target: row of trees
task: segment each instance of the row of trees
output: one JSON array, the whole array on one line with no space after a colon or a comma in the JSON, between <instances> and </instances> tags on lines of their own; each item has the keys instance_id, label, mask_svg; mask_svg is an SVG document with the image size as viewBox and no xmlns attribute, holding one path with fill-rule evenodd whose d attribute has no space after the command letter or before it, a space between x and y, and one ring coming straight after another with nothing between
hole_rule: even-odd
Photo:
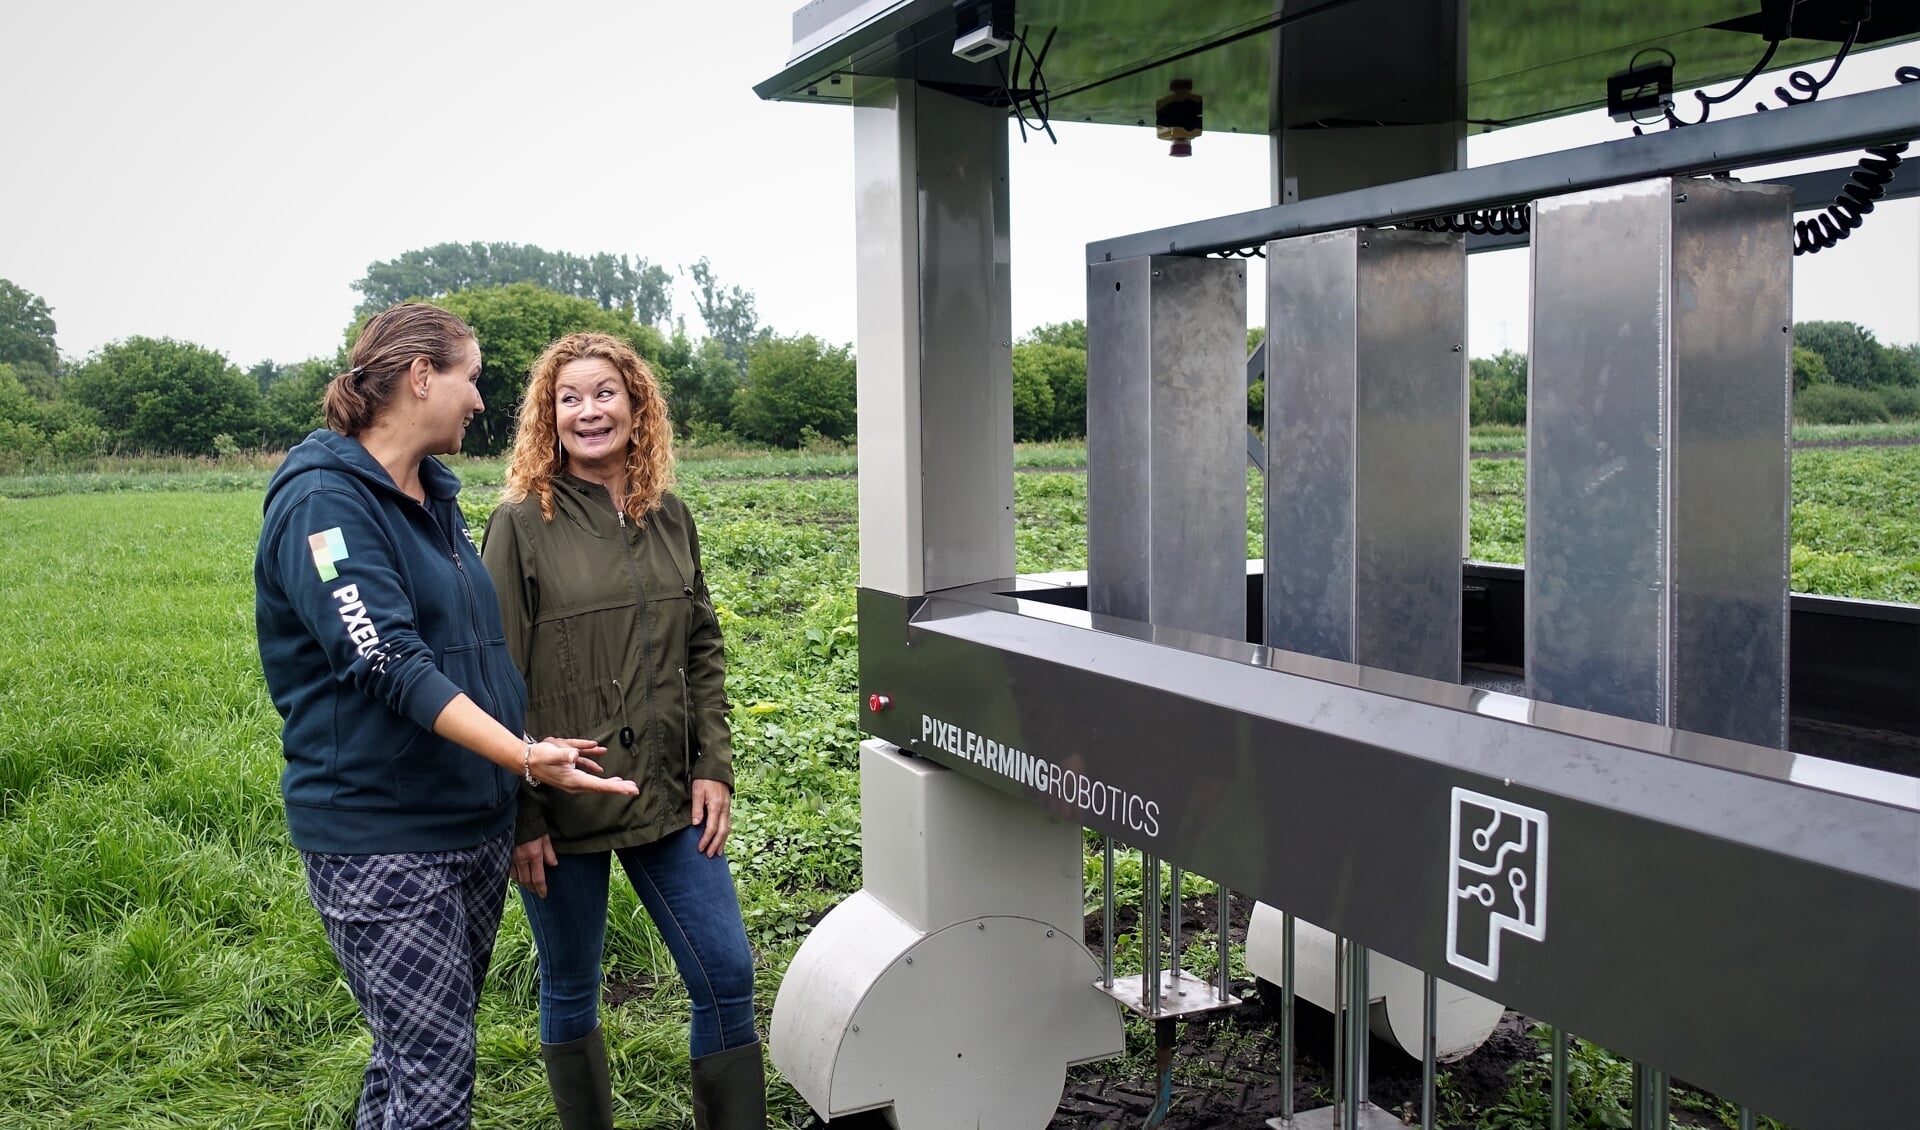
<instances>
[{"instance_id":1,"label":"row of trees","mask_svg":"<svg viewBox=\"0 0 1920 1130\"><path fill-rule=\"evenodd\" d=\"M603 255L585 259L509 245L442 245L376 265L354 286L374 299L356 315L335 355L283 366L266 360L243 372L213 349L165 338L134 337L108 345L82 362L62 363L52 313L40 297L0 279L0 471L48 457L66 461L112 451L203 455L244 447L285 449L321 423L320 403L327 382L347 365L347 346L368 316L395 295L382 287L413 286L475 327L484 355L481 390L490 407L469 433L467 450L486 455L502 451L511 439L513 412L534 359L551 339L576 331L604 332L626 340L648 359L667 387L676 425L684 435L734 434L759 442L793 447L809 435L850 440L855 426L852 350L806 335L781 337L759 322L751 292L721 284L704 258L690 269L697 306L712 333L696 341L679 321L668 332L641 317L670 310L666 300L620 286L652 286L667 276L657 268ZM540 281L473 282L516 272L540 274Z\"/></svg>"},{"instance_id":2,"label":"row of trees","mask_svg":"<svg viewBox=\"0 0 1920 1130\"><path fill-rule=\"evenodd\" d=\"M1792 357L1795 417L1803 422L1822 424L1870 423L1897 419L1920 419L1920 344L1897 346L1881 344L1870 330L1851 322L1811 321L1795 324ZM1525 423L1527 406L1527 356L1510 350L1491 358L1475 358L1470 363L1470 417L1473 424L1519 425Z\"/></svg>"},{"instance_id":3,"label":"row of trees","mask_svg":"<svg viewBox=\"0 0 1920 1130\"><path fill-rule=\"evenodd\" d=\"M532 362L549 340L588 329L621 337L649 360L666 385L675 425L684 438L730 436L788 448L816 438L851 441L855 428L855 362L850 348L805 335L781 336L759 321L752 292L720 284L705 258L688 269L698 312L709 333L696 339L671 315L670 272L641 260L605 255L580 257L514 244L443 244L374 264L353 287L367 298L335 355L282 366L266 360L243 372L213 349L164 338L136 337L113 343L77 364L61 361L52 313L41 298L0 279L0 470L42 457L80 458L112 450L202 455L238 447L285 448L319 425L323 387L346 363L346 346L368 315L396 301L424 297L458 314L477 330L484 354L481 390L490 407L468 433L468 451L495 455L511 441L513 412ZM1810 422L1857 422L1920 416L1920 346L1888 347L1853 322L1810 322L1797 325L1793 364L1797 416ZM1083 320L1038 326L1012 346L1014 436L1023 441L1081 438L1085 433L1087 336ZM1517 425L1526 419L1527 357L1510 351L1469 362L1471 422ZM1264 381L1249 388L1248 422L1262 423ZM1251 332L1249 350L1264 335Z\"/></svg>"}]
</instances>

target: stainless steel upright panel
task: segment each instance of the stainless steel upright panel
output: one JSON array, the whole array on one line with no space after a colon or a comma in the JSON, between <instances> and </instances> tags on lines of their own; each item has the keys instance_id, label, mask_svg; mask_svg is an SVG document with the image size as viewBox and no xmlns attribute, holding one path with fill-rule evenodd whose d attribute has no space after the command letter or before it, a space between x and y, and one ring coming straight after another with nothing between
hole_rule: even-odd
<instances>
[{"instance_id":1,"label":"stainless steel upright panel","mask_svg":"<svg viewBox=\"0 0 1920 1130\"><path fill-rule=\"evenodd\" d=\"M1089 598L1091 611L1239 640L1246 626L1245 263L1240 261L1155 256L1091 265L1088 274L1088 508Z\"/></svg>"},{"instance_id":2,"label":"stainless steel upright panel","mask_svg":"<svg viewBox=\"0 0 1920 1130\"><path fill-rule=\"evenodd\" d=\"M1791 197L1774 186L1664 178L1539 201L1533 227L1533 324L1529 392L1526 670L1532 698L1775 747L1783 745L1786 719L1791 307Z\"/></svg>"},{"instance_id":3,"label":"stainless steel upright panel","mask_svg":"<svg viewBox=\"0 0 1920 1130\"><path fill-rule=\"evenodd\" d=\"M1458 681L1461 631L1460 581L1466 418L1464 334L1466 313L1464 241L1457 235L1354 229L1272 242L1266 247L1269 277L1267 419L1266 642L1273 647L1448 681Z\"/></svg>"}]
</instances>

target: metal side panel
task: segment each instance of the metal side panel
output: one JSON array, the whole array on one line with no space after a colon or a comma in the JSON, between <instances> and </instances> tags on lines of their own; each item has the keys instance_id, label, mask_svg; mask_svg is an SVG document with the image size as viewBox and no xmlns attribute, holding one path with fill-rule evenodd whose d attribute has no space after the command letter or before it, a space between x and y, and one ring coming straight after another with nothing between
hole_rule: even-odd
<instances>
[{"instance_id":1,"label":"metal side panel","mask_svg":"<svg viewBox=\"0 0 1920 1130\"><path fill-rule=\"evenodd\" d=\"M863 584L908 596L1007 574L1013 566L1011 369L1007 154L1004 114L901 81L860 79L856 87L855 138L859 386L861 565Z\"/></svg>"},{"instance_id":2,"label":"metal side panel","mask_svg":"<svg viewBox=\"0 0 1920 1130\"><path fill-rule=\"evenodd\" d=\"M1461 624L1459 590L1463 544L1467 419L1465 368L1466 260L1461 237L1408 232L1369 232L1360 249L1357 418L1354 659L1363 664L1451 682L1459 678Z\"/></svg>"},{"instance_id":3,"label":"metal side panel","mask_svg":"<svg viewBox=\"0 0 1920 1130\"><path fill-rule=\"evenodd\" d=\"M917 280L920 272L912 126L917 89L910 84L883 79L861 79L855 84L854 135L857 331L857 406L861 584L903 596L926 592L922 548L923 511L919 485L922 479L920 368Z\"/></svg>"},{"instance_id":4,"label":"metal side panel","mask_svg":"<svg viewBox=\"0 0 1920 1130\"><path fill-rule=\"evenodd\" d=\"M1357 346L1359 231L1350 230L1272 242L1267 246L1268 310L1266 417L1267 473L1265 480L1266 639L1274 646L1343 661L1354 660L1356 415L1359 354Z\"/></svg>"},{"instance_id":5,"label":"metal side panel","mask_svg":"<svg viewBox=\"0 0 1920 1130\"><path fill-rule=\"evenodd\" d=\"M1757 744L1786 744L1790 534L1792 253L1790 189L1705 181L1683 185L1675 210L1672 417L1672 725Z\"/></svg>"},{"instance_id":6,"label":"metal side panel","mask_svg":"<svg viewBox=\"0 0 1920 1130\"><path fill-rule=\"evenodd\" d=\"M864 589L860 598L862 690L890 694L893 707L865 718L873 734L1355 940L1808 1130L1905 1125L1911 1103L1884 1081L1908 1070L1911 1018L1920 1012L1920 781L1862 769L1825 778L1812 758L1451 685L990 595L905 601ZM1489 873L1502 880L1484 904L1479 890Z\"/></svg>"},{"instance_id":7,"label":"metal side panel","mask_svg":"<svg viewBox=\"0 0 1920 1130\"><path fill-rule=\"evenodd\" d=\"M1151 259L1142 257L1088 267L1087 489L1088 493L1088 562L1099 562L1098 581L1089 569L1088 602L1093 611L1143 621L1148 619L1152 554L1148 539L1139 535L1149 508L1151 465L1149 458Z\"/></svg>"},{"instance_id":8,"label":"metal side panel","mask_svg":"<svg viewBox=\"0 0 1920 1130\"><path fill-rule=\"evenodd\" d=\"M1246 320L1245 265L1238 261L1155 258L1089 268L1088 521L1090 600L1100 610L1194 631L1233 635L1245 624L1245 537L1244 388Z\"/></svg>"},{"instance_id":9,"label":"metal side panel","mask_svg":"<svg viewBox=\"0 0 1920 1130\"><path fill-rule=\"evenodd\" d=\"M923 88L917 94L917 141L919 344L922 464L926 588L934 590L1009 574L1014 562L1010 263L1007 128L1004 112Z\"/></svg>"},{"instance_id":10,"label":"metal side panel","mask_svg":"<svg viewBox=\"0 0 1920 1130\"><path fill-rule=\"evenodd\" d=\"M1667 603L1671 559L1667 543L1668 402L1673 377L1669 344L1673 181L1660 179L1535 202L1531 355L1528 378L1528 473L1526 565L1526 667L1529 697L1654 723L1665 723L1669 688Z\"/></svg>"}]
</instances>

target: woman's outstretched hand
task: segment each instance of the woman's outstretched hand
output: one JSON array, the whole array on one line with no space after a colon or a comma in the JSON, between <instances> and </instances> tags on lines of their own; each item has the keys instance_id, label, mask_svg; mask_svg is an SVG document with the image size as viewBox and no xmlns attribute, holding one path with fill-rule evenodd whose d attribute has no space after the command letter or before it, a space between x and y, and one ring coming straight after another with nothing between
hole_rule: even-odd
<instances>
[{"instance_id":1,"label":"woman's outstretched hand","mask_svg":"<svg viewBox=\"0 0 1920 1130\"><path fill-rule=\"evenodd\" d=\"M569 792L596 792L635 795L639 791L635 782L622 778L605 776L601 766L590 758L606 753L605 747L589 740L551 737L527 747L526 769L536 781Z\"/></svg>"}]
</instances>

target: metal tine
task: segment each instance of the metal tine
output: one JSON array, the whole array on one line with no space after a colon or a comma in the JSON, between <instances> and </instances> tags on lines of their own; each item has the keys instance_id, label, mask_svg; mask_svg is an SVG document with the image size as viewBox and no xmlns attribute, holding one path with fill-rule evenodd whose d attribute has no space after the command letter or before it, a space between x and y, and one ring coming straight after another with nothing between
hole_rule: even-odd
<instances>
[{"instance_id":1,"label":"metal tine","mask_svg":"<svg viewBox=\"0 0 1920 1130\"><path fill-rule=\"evenodd\" d=\"M1158 858L1143 852L1143 900L1140 927L1143 942L1142 997L1151 1016L1158 1016L1161 1010L1161 998L1159 982L1160 958L1160 862Z\"/></svg>"},{"instance_id":2,"label":"metal tine","mask_svg":"<svg viewBox=\"0 0 1920 1130\"><path fill-rule=\"evenodd\" d=\"M1103 897L1102 912L1103 934L1102 957L1103 981L1106 990L1111 991L1114 985L1114 865L1115 859L1114 842L1111 836L1104 836L1103 841Z\"/></svg>"},{"instance_id":3,"label":"metal tine","mask_svg":"<svg viewBox=\"0 0 1920 1130\"><path fill-rule=\"evenodd\" d=\"M1230 950L1230 928L1231 893L1223 882L1218 887L1217 932L1217 964L1218 998L1223 1005L1230 995L1231 983L1229 954Z\"/></svg>"},{"instance_id":4,"label":"metal tine","mask_svg":"<svg viewBox=\"0 0 1920 1130\"><path fill-rule=\"evenodd\" d=\"M1293 914L1282 912L1282 973L1283 983L1281 992L1282 1100L1282 1119L1290 1125L1294 1115L1294 1083L1295 1051L1294 1011L1295 1003L1295 919Z\"/></svg>"},{"instance_id":5,"label":"metal tine","mask_svg":"<svg viewBox=\"0 0 1920 1130\"><path fill-rule=\"evenodd\" d=\"M1171 980L1176 992L1180 991L1179 974L1182 967L1183 950L1182 945L1182 872L1178 864L1170 864L1170 891L1171 907L1169 913L1170 929L1169 953L1167 962Z\"/></svg>"}]
</instances>

